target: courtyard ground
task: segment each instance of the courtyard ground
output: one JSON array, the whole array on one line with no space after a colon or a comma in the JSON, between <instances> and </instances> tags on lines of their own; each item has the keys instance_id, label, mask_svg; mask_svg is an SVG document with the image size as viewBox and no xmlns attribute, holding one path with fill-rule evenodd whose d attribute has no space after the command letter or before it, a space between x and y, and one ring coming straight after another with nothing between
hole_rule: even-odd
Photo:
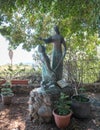
<instances>
[{"instance_id":1,"label":"courtyard ground","mask_svg":"<svg viewBox=\"0 0 100 130\"><path fill-rule=\"evenodd\" d=\"M29 119L28 112L28 103L29 95L15 95L13 99L12 104L9 106L4 106L1 101L1 96L0 99L0 130L59 130L56 126L54 122L53 123L43 124L35 124ZM91 108L91 114L89 118L84 120L79 120L72 116L71 122L68 128L64 129L67 130L100 130L100 93L88 93L88 94L90 98L92 103Z\"/></svg>"}]
</instances>

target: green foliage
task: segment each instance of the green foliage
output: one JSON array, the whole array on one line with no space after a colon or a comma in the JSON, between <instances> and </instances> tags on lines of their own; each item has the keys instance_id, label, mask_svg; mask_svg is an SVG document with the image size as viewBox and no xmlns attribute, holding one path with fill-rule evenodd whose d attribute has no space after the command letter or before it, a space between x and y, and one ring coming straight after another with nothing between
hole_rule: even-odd
<instances>
[{"instance_id":1,"label":"green foliage","mask_svg":"<svg viewBox=\"0 0 100 130\"><path fill-rule=\"evenodd\" d=\"M67 54L69 55L66 59L64 63L64 75L66 76L63 76L67 78L66 75L66 73L68 77L69 75L68 79L79 84L80 83L92 83L96 82L99 78L100 68L100 59L96 58L98 57L93 56L89 56L85 53L83 52L77 53L78 52L71 54Z\"/></svg>"},{"instance_id":2,"label":"green foliage","mask_svg":"<svg viewBox=\"0 0 100 130\"><path fill-rule=\"evenodd\" d=\"M1 69L0 76L0 78L5 79L7 83L10 83L12 79L16 78L16 76L17 76L22 72L26 70L23 68L20 69L18 65L16 69L11 68L13 67L9 65L9 67L8 65L6 69L5 67L2 71Z\"/></svg>"},{"instance_id":3,"label":"green foliage","mask_svg":"<svg viewBox=\"0 0 100 130\"><path fill-rule=\"evenodd\" d=\"M73 99L80 102L88 102L89 100L89 99L81 95L75 95L77 96L73 96Z\"/></svg>"},{"instance_id":4,"label":"green foliage","mask_svg":"<svg viewBox=\"0 0 100 130\"><path fill-rule=\"evenodd\" d=\"M86 60L81 61L82 63L81 62L81 67L79 68L83 68L82 72L83 74L82 75L84 84L85 83L92 83L97 81L99 77L100 67L100 60L96 59L91 60L93 59L89 60L84 61Z\"/></svg>"},{"instance_id":5,"label":"green foliage","mask_svg":"<svg viewBox=\"0 0 100 130\"><path fill-rule=\"evenodd\" d=\"M69 55L72 56L68 59L66 59L64 66L64 76L67 82L69 81L74 88L76 94L80 93L78 94L80 94L86 91L85 90L83 87L83 86L86 82L86 84L89 83L94 83L100 81L100 59L97 59L95 56L95 59L91 59L86 55L85 57L83 52L82 55L78 55L74 54L73 56Z\"/></svg>"},{"instance_id":6,"label":"green foliage","mask_svg":"<svg viewBox=\"0 0 100 130\"><path fill-rule=\"evenodd\" d=\"M18 65L14 65L13 64L12 69L11 66L7 65L1 66L0 69L0 79L5 79L9 80L16 79L26 79L38 71L36 69L35 71L33 67L28 65L24 65L21 63ZM11 70L10 72L9 70L9 66L11 69Z\"/></svg>"},{"instance_id":7,"label":"green foliage","mask_svg":"<svg viewBox=\"0 0 100 130\"><path fill-rule=\"evenodd\" d=\"M57 113L60 115L65 115L70 113L70 109L71 101L69 100L69 96L65 95L67 94L61 93L59 98L57 102L56 103Z\"/></svg>"},{"instance_id":8,"label":"green foliage","mask_svg":"<svg viewBox=\"0 0 100 130\"><path fill-rule=\"evenodd\" d=\"M4 86L6 87L1 89L1 94L5 96L13 95L13 92L11 88L6 86Z\"/></svg>"},{"instance_id":9,"label":"green foliage","mask_svg":"<svg viewBox=\"0 0 100 130\"><path fill-rule=\"evenodd\" d=\"M78 91L79 94L81 94L87 91L86 90L85 88L81 86Z\"/></svg>"},{"instance_id":10,"label":"green foliage","mask_svg":"<svg viewBox=\"0 0 100 130\"><path fill-rule=\"evenodd\" d=\"M38 44L42 44L38 39L38 37L46 37L51 34L52 34L52 29L55 24L59 24L60 30L62 34L65 38L67 42L67 47L71 49L71 51L81 50L85 51L89 55L94 54L95 49L96 45L100 44L100 42L98 38L98 35L100 35L100 0L89 0L91 1L83 0L70 0L48 0L50 1L44 0L23 0L25 1L17 0L10 0L8 1L4 0L0 0L0 15L1 13L0 20L0 33L7 38L14 47L15 49L19 44L23 43L23 48L28 50L29 51L33 48Z\"/></svg>"},{"instance_id":11,"label":"green foliage","mask_svg":"<svg viewBox=\"0 0 100 130\"><path fill-rule=\"evenodd\" d=\"M7 81L5 82L7 83L5 83L1 86L6 87L11 87L11 82Z\"/></svg>"},{"instance_id":12,"label":"green foliage","mask_svg":"<svg viewBox=\"0 0 100 130\"><path fill-rule=\"evenodd\" d=\"M11 95L13 93L11 87L12 87L11 80L16 79L14 78L20 79L24 77L24 79L25 79L32 74L33 74L33 69L30 67L26 65L27 66L20 64L22 65L17 65L13 66L13 67L9 65L7 66L1 66L0 71L0 79L5 79L6 80L6 84L5 82L1 87L2 89L1 90L1 94L6 95Z\"/></svg>"}]
</instances>

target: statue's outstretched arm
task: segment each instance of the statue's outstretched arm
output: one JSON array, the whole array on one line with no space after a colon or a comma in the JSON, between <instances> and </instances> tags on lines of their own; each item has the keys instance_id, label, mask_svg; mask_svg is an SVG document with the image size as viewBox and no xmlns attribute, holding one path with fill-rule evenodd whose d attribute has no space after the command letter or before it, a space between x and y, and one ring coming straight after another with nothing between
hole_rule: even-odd
<instances>
[{"instance_id":1,"label":"statue's outstretched arm","mask_svg":"<svg viewBox=\"0 0 100 130\"><path fill-rule=\"evenodd\" d=\"M45 42L45 43L49 43L53 42L52 37L49 37L46 39L40 37L39 40L41 40Z\"/></svg>"}]
</instances>

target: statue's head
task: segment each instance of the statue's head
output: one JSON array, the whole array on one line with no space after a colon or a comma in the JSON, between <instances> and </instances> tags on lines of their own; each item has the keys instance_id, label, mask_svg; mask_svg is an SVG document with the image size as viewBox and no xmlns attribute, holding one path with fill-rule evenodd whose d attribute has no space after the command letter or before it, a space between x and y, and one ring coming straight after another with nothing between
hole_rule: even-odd
<instances>
[{"instance_id":1,"label":"statue's head","mask_svg":"<svg viewBox=\"0 0 100 130\"><path fill-rule=\"evenodd\" d=\"M60 34L59 29L59 27L58 26L54 26L54 29L57 34Z\"/></svg>"},{"instance_id":2,"label":"statue's head","mask_svg":"<svg viewBox=\"0 0 100 130\"><path fill-rule=\"evenodd\" d=\"M45 51L45 47L42 45L38 45L38 49L39 53L44 53Z\"/></svg>"}]
</instances>

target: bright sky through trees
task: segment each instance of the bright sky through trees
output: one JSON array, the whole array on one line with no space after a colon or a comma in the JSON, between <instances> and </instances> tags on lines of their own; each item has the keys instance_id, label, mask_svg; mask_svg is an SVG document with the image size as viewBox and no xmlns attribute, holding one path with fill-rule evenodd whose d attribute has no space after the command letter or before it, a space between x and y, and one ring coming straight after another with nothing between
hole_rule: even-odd
<instances>
[{"instance_id":1,"label":"bright sky through trees","mask_svg":"<svg viewBox=\"0 0 100 130\"><path fill-rule=\"evenodd\" d=\"M27 52L25 49L24 51L20 45L16 50L13 51L14 55L13 53L13 64L17 64L21 63L26 64L31 63L32 65L33 60L32 56L33 52ZM9 44L7 40L2 36L0 34L0 65L2 65L10 63L10 59L8 53L8 44Z\"/></svg>"}]
</instances>

